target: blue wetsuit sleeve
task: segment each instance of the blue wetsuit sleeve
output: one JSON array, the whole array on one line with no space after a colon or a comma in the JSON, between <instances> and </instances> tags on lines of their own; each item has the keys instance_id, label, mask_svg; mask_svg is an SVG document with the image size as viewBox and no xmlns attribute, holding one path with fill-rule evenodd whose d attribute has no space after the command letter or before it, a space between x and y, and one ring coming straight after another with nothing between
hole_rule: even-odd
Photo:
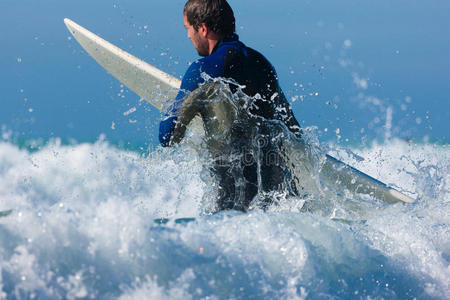
<instances>
[{"instance_id":1,"label":"blue wetsuit sleeve","mask_svg":"<svg viewBox=\"0 0 450 300\"><path fill-rule=\"evenodd\" d=\"M170 138L175 127L176 117L174 116L172 117L168 117L161 121L159 127L159 139L160 143L163 147L167 147L169 146Z\"/></svg>"},{"instance_id":2,"label":"blue wetsuit sleeve","mask_svg":"<svg viewBox=\"0 0 450 300\"><path fill-rule=\"evenodd\" d=\"M163 147L168 147L170 143L170 139L174 130L177 118L177 112L183 102L184 97L189 93L197 88L204 81L201 76L201 72L200 68L201 64L201 61L197 61L192 64L188 69L183 77L180 90L173 104L169 108L165 114L162 121L160 122L159 131L159 141Z\"/></svg>"}]
</instances>

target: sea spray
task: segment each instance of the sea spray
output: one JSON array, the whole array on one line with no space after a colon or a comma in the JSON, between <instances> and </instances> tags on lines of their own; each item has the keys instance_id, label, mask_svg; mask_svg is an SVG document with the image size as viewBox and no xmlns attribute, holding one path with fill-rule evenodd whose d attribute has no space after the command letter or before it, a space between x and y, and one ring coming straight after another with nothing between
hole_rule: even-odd
<instances>
[{"instance_id":1,"label":"sea spray","mask_svg":"<svg viewBox=\"0 0 450 300\"><path fill-rule=\"evenodd\" d=\"M10 214L0 217L0 296L7 299L51 298L56 299L94 298L103 299L153 296L157 298L243 298L251 296L262 298L294 298L361 297L402 299L423 298L445 298L449 284L448 262L450 257L449 212L449 146L409 144L395 140L387 144L375 144L367 149L352 149L362 160L345 155L346 151L336 150L340 158L372 175L404 189L420 199L416 204L398 204L371 208L363 218L345 222L333 219L332 215L299 212L298 207L289 206L270 208L268 212L256 210L249 213L225 212L214 215L204 215L205 193L210 191L201 179L203 167L195 152L185 145L175 149L157 149L148 155L118 149L103 141L92 144L63 145L51 143L33 152L22 150L10 142L0 142L0 211L13 210ZM159 217L196 217L196 221L183 225L169 222L165 225L156 224L153 220Z\"/></svg>"}]
</instances>

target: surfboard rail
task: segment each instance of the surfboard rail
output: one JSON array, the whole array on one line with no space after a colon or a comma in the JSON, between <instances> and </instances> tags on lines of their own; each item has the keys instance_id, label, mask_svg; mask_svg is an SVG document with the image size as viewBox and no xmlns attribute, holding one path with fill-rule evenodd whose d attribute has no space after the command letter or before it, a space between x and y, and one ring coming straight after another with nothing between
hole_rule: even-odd
<instances>
[{"instance_id":1,"label":"surfboard rail","mask_svg":"<svg viewBox=\"0 0 450 300\"><path fill-rule=\"evenodd\" d=\"M123 50L112 44L69 19L65 17L64 22L69 31L79 43L88 53L92 57L104 68L117 79L134 92L161 111L168 99L174 99L177 92L181 84L180 80L155 67Z\"/></svg>"}]
</instances>

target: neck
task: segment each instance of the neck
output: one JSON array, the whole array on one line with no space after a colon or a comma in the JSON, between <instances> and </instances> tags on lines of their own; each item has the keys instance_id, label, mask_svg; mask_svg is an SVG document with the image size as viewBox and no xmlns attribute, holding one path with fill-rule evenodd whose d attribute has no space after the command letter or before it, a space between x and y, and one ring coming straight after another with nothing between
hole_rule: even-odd
<instances>
[{"instance_id":1,"label":"neck","mask_svg":"<svg viewBox=\"0 0 450 300\"><path fill-rule=\"evenodd\" d=\"M210 30L207 34L206 39L207 37L209 48L209 53L210 55L213 51L215 47L223 38L223 36L217 34L211 31Z\"/></svg>"},{"instance_id":2,"label":"neck","mask_svg":"<svg viewBox=\"0 0 450 300\"><path fill-rule=\"evenodd\" d=\"M210 39L209 41L208 39L209 47L209 54L213 54L212 53L215 47L219 42L221 40L217 39L213 39L215 40Z\"/></svg>"}]
</instances>

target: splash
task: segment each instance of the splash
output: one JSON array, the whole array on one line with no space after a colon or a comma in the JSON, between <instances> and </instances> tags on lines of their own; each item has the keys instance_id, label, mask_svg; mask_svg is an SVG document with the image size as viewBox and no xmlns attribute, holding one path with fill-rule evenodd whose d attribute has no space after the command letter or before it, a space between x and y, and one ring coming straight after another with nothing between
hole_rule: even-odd
<instances>
[{"instance_id":1,"label":"splash","mask_svg":"<svg viewBox=\"0 0 450 300\"><path fill-rule=\"evenodd\" d=\"M301 130L287 102L282 94L274 93L270 101L257 94L253 97L248 97L243 91L243 87L232 81L221 78L213 79L204 75L205 82L199 89L189 94L182 103L176 102L177 118L169 144L174 145L180 143L185 135L187 128L194 127L191 123L197 115L201 117L205 134L198 152L203 157L206 168L210 170L210 185L218 184L216 210L235 209L244 211L255 208L266 209L284 202L293 203L298 207L308 211L321 211L328 216L339 205L343 206L342 211L353 211L362 210L360 206L361 197L388 203L394 203L399 201L414 202L413 199L395 190L330 156L318 145L317 136L307 130Z\"/></svg>"},{"instance_id":2,"label":"splash","mask_svg":"<svg viewBox=\"0 0 450 300\"><path fill-rule=\"evenodd\" d=\"M0 218L0 297L6 299L149 298L243 298L249 295L262 298L350 297L403 299L408 298L444 298L448 291L450 246L449 223L449 150L447 146L415 145L397 141L364 149L353 149L363 160L337 149L335 155L374 176L383 177L389 183L404 187L416 193L420 200L412 205L379 206L367 210L364 217L347 222L329 215L311 212L299 212L298 206L287 201L264 212L257 209L249 213L225 212L214 215L205 214L205 207L211 204L211 188L202 181L203 164L196 152L185 144L175 149L158 149L146 155L117 149L104 141L92 144L62 145L56 141L31 153L8 142L0 142L0 211L5 212ZM196 217L195 221L183 225L171 221L162 226L152 220L161 218Z\"/></svg>"}]
</instances>

